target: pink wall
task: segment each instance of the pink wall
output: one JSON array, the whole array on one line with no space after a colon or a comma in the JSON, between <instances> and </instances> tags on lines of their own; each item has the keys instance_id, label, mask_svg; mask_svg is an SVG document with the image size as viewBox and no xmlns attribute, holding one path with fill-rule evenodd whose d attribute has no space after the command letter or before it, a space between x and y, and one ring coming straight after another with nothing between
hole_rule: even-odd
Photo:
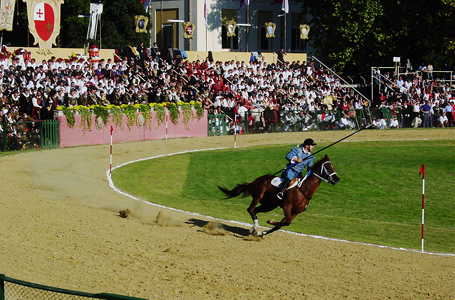
<instances>
[{"instance_id":1,"label":"pink wall","mask_svg":"<svg viewBox=\"0 0 455 300\"><path fill-rule=\"evenodd\" d=\"M76 122L73 127L69 127L65 115L59 115L58 119L60 123L59 131L60 137L60 147L65 147L87 145L106 144L110 144L110 133L111 125L113 128L113 143L119 143L150 140L158 140L166 138L166 124L158 124L156 117L156 112L152 110L152 119L150 128L147 126L139 127L137 120L131 130L127 126L127 117L123 113L123 119L122 126L117 127L112 120L112 115L109 115L109 121L99 130L96 124L96 116L92 114L92 122L91 129L84 129L81 125L81 115L75 115ZM204 112L204 116L199 120L197 119L195 110L193 110L194 118L187 123L189 124L184 124L183 119L182 112L178 124L174 124L170 119L168 110L167 113L167 138L199 137L203 137L207 136L207 111Z\"/></svg>"}]
</instances>

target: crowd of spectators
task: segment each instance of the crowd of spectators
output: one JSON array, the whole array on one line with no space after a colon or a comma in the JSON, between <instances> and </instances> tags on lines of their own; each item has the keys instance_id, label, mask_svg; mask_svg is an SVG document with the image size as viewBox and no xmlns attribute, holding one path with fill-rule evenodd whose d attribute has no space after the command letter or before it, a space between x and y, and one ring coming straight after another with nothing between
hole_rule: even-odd
<instances>
[{"instance_id":1,"label":"crowd of spectators","mask_svg":"<svg viewBox=\"0 0 455 300\"><path fill-rule=\"evenodd\" d=\"M417 70L413 70L408 61L406 70L398 76L389 73L381 74L380 70L376 69L374 73L375 79L380 87L380 107L383 113L388 116L389 122L385 123L383 119L378 118L373 121L374 125L379 128L420 127L446 127L455 126L455 100L451 83L453 79L450 71L440 72L438 79L433 73L433 67L430 62L427 67L423 62Z\"/></svg>"},{"instance_id":2,"label":"crowd of spectators","mask_svg":"<svg viewBox=\"0 0 455 300\"><path fill-rule=\"evenodd\" d=\"M233 128L236 119L252 129L264 128L269 124L282 124L282 130L307 130L318 123L318 129L341 129L370 124L377 128L421 126L453 126L453 102L449 88L436 80L424 79L412 75L396 78L376 72L378 81L384 81L380 107L385 115L391 113L387 120L360 118L354 112L367 109L372 105L352 89L342 85L341 80L329 70L316 66L313 62L287 61L277 64L267 62L263 56L247 61L216 61L208 58L204 61L187 61L179 58L163 59L156 50L148 57L142 52L136 57L93 61L75 56L67 59L53 57L40 62L19 55L10 59L0 55L0 123L12 123L51 119L57 106L119 105L123 104L200 101L205 109L209 110L209 115L227 114L232 122L231 129L242 131L242 128ZM10 124L8 135L15 138L19 148L25 128L14 128Z\"/></svg>"}]
</instances>

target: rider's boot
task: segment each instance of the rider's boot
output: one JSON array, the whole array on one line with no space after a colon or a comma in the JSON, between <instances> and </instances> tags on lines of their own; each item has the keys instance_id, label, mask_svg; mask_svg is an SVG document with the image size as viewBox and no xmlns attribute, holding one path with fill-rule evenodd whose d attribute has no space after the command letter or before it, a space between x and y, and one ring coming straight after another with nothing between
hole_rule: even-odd
<instances>
[{"instance_id":1,"label":"rider's boot","mask_svg":"<svg viewBox=\"0 0 455 300\"><path fill-rule=\"evenodd\" d=\"M281 200L283 199L283 192L288 186L291 180L287 178L286 178L282 184L281 184L279 192L277 194L277 198Z\"/></svg>"}]
</instances>

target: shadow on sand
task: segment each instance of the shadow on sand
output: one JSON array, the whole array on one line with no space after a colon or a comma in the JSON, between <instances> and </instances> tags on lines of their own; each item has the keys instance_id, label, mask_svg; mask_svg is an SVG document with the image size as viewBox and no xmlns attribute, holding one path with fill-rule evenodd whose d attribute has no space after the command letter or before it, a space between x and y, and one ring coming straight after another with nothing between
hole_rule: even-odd
<instances>
[{"instance_id":1,"label":"shadow on sand","mask_svg":"<svg viewBox=\"0 0 455 300\"><path fill-rule=\"evenodd\" d=\"M250 235L249 229L246 229L241 227L228 225L220 223L225 231L232 233L232 234L241 236L242 238ZM202 229L209 223L209 221L198 219L193 218L189 219L184 223L188 224L192 226L196 226Z\"/></svg>"}]
</instances>

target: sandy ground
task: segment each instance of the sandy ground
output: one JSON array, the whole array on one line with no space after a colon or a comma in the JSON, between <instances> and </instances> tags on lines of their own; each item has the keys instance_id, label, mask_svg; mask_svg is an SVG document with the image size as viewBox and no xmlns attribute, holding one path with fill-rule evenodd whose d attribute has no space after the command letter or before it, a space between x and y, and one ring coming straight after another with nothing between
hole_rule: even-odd
<instances>
[{"instance_id":1,"label":"sandy ground","mask_svg":"<svg viewBox=\"0 0 455 300\"><path fill-rule=\"evenodd\" d=\"M0 272L10 277L56 287L87 292L105 292L151 299L455 299L455 257L432 255L343 242L296 236L282 232L277 232L259 241L245 241L249 228L223 222L226 236L204 234L202 226L210 220L138 202L115 192L109 187L105 172L109 169L109 145L43 151L0 158L1 215L0 220ZM113 166L135 159L188 150L233 146L233 136L144 142L114 145ZM262 144L297 143L308 137L321 141L333 142L347 135L349 131L333 132L270 134L239 136L236 143L239 147ZM399 130L363 131L349 138L350 142L359 140L432 139L455 139L454 130L434 130ZM156 223L156 217L160 212L175 222L164 227ZM118 211L128 208L133 216L121 218Z\"/></svg>"}]
</instances>

